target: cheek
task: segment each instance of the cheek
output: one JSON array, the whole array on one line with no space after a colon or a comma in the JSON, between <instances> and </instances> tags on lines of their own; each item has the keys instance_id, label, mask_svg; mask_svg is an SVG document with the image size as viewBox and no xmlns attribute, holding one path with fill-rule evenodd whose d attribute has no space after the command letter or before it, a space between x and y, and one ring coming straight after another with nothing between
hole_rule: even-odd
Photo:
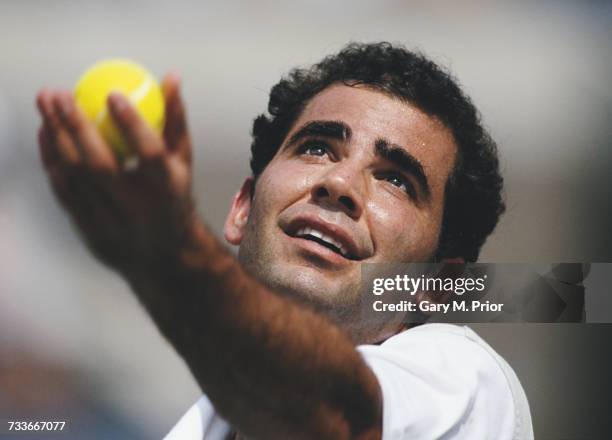
<instances>
[{"instance_id":1,"label":"cheek","mask_svg":"<svg viewBox=\"0 0 612 440\"><path fill-rule=\"evenodd\" d=\"M413 205L409 204L405 207L398 209L398 201L396 200L392 203L369 202L367 206L368 220L377 251L385 261L423 261L431 257L437 248L441 222L438 215L434 215L431 211L418 209Z\"/></svg>"},{"instance_id":2,"label":"cheek","mask_svg":"<svg viewBox=\"0 0 612 440\"><path fill-rule=\"evenodd\" d=\"M257 210L264 214L277 214L305 196L309 194L309 190L314 179L312 172L309 172L308 167L295 163L284 163L280 166L273 162L268 165L260 176L256 186L254 204Z\"/></svg>"}]
</instances>

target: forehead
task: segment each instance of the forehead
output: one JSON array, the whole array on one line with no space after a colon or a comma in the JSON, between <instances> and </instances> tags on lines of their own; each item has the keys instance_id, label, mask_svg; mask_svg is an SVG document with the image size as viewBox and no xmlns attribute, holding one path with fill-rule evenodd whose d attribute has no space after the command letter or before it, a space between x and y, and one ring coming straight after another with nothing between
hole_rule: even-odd
<instances>
[{"instance_id":1,"label":"forehead","mask_svg":"<svg viewBox=\"0 0 612 440\"><path fill-rule=\"evenodd\" d=\"M449 175L454 164L456 148L452 133L437 119L429 116L411 104L365 86L349 86L342 84L335 84L325 89L310 100L294 125L288 137L306 123L315 120L326 120L343 122L350 127L356 144L363 144L364 148L371 149L376 139L383 138L390 143L400 145L410 152L424 167L427 175L439 175L443 178Z\"/></svg>"}]
</instances>

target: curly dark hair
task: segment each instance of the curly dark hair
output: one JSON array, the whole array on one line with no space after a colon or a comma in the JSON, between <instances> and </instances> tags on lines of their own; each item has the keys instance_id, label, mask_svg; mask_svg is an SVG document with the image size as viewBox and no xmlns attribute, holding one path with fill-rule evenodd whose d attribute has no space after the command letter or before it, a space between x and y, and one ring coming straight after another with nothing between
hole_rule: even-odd
<instances>
[{"instance_id":1,"label":"curly dark hair","mask_svg":"<svg viewBox=\"0 0 612 440\"><path fill-rule=\"evenodd\" d=\"M338 53L327 57L312 67L294 69L271 89L267 114L259 115L254 121L250 163L253 175L256 179L276 153L296 120L310 99L334 82L352 86L360 84L404 100L430 116L438 119L452 132L458 151L455 166L446 184L444 212L436 259L461 257L468 261L476 261L481 247L488 235L492 232L505 208L502 196L503 179L500 175L496 144L481 124L479 114L469 97L464 94L453 77L421 53L410 51L400 45L383 42L371 44L350 43Z\"/></svg>"}]
</instances>

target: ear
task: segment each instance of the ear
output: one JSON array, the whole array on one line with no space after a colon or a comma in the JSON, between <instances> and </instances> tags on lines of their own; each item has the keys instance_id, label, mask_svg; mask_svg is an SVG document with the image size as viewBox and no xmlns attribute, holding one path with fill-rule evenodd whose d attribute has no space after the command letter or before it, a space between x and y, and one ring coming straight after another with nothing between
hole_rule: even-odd
<instances>
[{"instance_id":1,"label":"ear","mask_svg":"<svg viewBox=\"0 0 612 440\"><path fill-rule=\"evenodd\" d=\"M454 257L450 258L442 258L439 262L443 264L441 271L436 276L440 278L456 278L462 275L464 271L465 259L462 257ZM446 293L442 294L438 293L431 294L430 292L420 291L416 293L416 301L419 302L426 300L433 303L447 303L451 298L453 294L451 293Z\"/></svg>"},{"instance_id":2,"label":"ear","mask_svg":"<svg viewBox=\"0 0 612 440\"><path fill-rule=\"evenodd\" d=\"M250 212L254 186L254 179L250 177L244 181L242 186L233 199L231 207L224 226L224 237L231 245L239 245L243 239L245 229Z\"/></svg>"}]
</instances>

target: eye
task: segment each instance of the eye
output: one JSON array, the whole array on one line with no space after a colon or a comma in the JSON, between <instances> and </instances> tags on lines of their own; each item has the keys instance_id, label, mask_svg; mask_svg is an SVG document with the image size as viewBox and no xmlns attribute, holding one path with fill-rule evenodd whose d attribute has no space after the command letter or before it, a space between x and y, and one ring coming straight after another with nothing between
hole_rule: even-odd
<instances>
[{"instance_id":1,"label":"eye","mask_svg":"<svg viewBox=\"0 0 612 440\"><path fill-rule=\"evenodd\" d=\"M299 149L299 153L302 154L312 156L317 156L322 157L329 153L329 146L325 142L317 141L308 141L301 145Z\"/></svg>"},{"instance_id":2,"label":"eye","mask_svg":"<svg viewBox=\"0 0 612 440\"><path fill-rule=\"evenodd\" d=\"M409 180L400 174L392 173L381 175L380 179L388 182L392 185L400 189L408 194L412 198L416 197L416 194L414 188Z\"/></svg>"}]
</instances>

